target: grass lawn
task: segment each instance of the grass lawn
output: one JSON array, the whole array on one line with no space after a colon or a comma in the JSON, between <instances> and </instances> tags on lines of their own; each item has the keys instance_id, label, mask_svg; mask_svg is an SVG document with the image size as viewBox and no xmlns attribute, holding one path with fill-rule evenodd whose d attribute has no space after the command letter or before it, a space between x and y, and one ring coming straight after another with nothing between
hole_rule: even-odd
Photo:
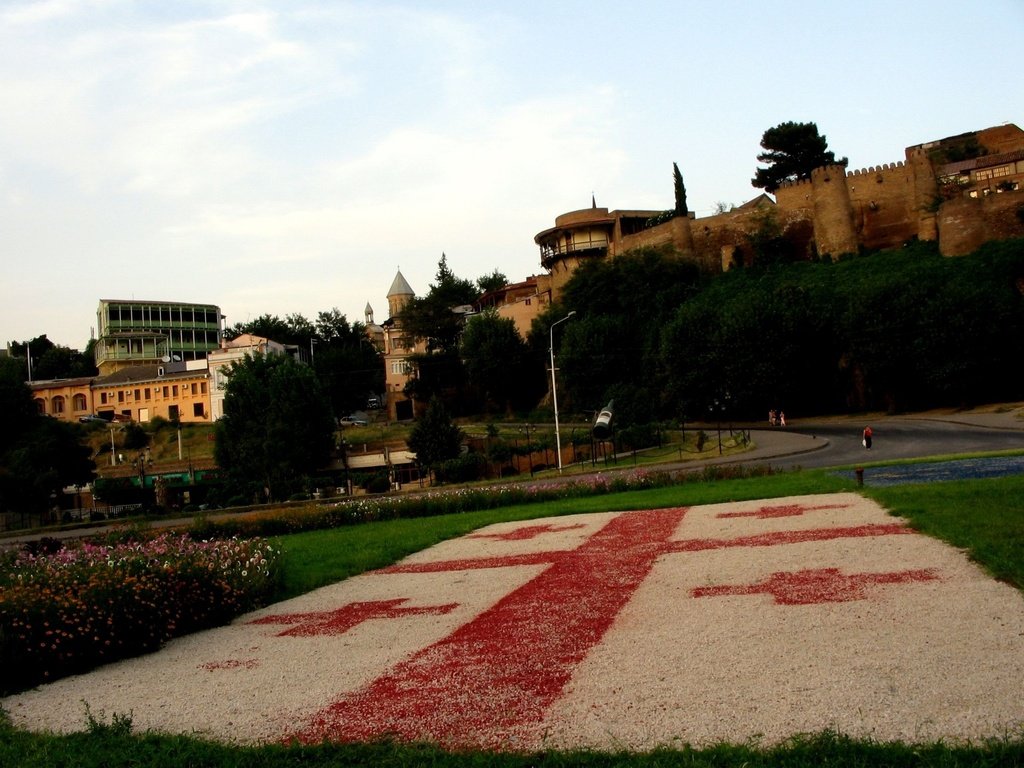
<instances>
[{"instance_id":1,"label":"grass lawn","mask_svg":"<svg viewBox=\"0 0 1024 768\"><path fill-rule=\"evenodd\" d=\"M240 747L214 744L189 737L131 733L130 715L109 722L90 718L87 732L63 737L27 733L0 722L0 766L104 766L127 765L164 766L436 766L444 768L467 766L713 766L1024 766L1024 735L1009 733L1006 740L960 747L944 744L912 745L855 741L828 732L800 738L767 750L729 744L701 750L676 749L639 753L550 752L504 755L476 752L449 753L431 746L394 744ZM590 512L690 505L856 489L852 482L822 471L806 471L751 479L710 482L421 519L382 522L283 537L277 541L286 552L286 578L282 598L370 569L381 567L432 544L494 522ZM1024 589L1024 476L1000 479L862 489L863 493L910 520L913 527L964 549L999 578Z\"/></svg>"}]
</instances>

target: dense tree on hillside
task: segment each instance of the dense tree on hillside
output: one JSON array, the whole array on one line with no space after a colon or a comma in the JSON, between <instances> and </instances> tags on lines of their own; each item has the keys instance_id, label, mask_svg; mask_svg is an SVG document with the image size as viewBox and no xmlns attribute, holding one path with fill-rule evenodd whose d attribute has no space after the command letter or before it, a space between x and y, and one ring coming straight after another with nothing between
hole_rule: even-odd
<instances>
[{"instance_id":1,"label":"dense tree on hillside","mask_svg":"<svg viewBox=\"0 0 1024 768\"><path fill-rule=\"evenodd\" d=\"M820 134L816 123L800 123L789 121L768 129L763 134L761 146L765 151L757 156L758 162L769 163L767 168L758 167L751 184L773 194L784 182L810 178L811 171L824 165L837 163L845 165L848 159L844 158L837 161L833 152L827 149L826 137Z\"/></svg>"},{"instance_id":2,"label":"dense tree on hillside","mask_svg":"<svg viewBox=\"0 0 1024 768\"><path fill-rule=\"evenodd\" d=\"M678 217L686 217L688 213L687 198L686 191L682 176L677 164L673 162L673 180L675 204L674 207L674 215Z\"/></svg>"},{"instance_id":3,"label":"dense tree on hillside","mask_svg":"<svg viewBox=\"0 0 1024 768\"><path fill-rule=\"evenodd\" d=\"M469 401L466 395L466 373L461 356L457 351L407 355L406 363L413 369L414 375L409 378L404 388L404 395L420 402L427 402L436 397L443 399L448 407L458 415L465 415L475 410L476 404Z\"/></svg>"},{"instance_id":4,"label":"dense tree on hillside","mask_svg":"<svg viewBox=\"0 0 1024 768\"><path fill-rule=\"evenodd\" d=\"M291 329L286 321L275 315L263 314L254 319L238 323L226 329L223 335L229 340L234 339L244 334L249 334L264 338L284 344L293 343Z\"/></svg>"},{"instance_id":5,"label":"dense tree on hillside","mask_svg":"<svg viewBox=\"0 0 1024 768\"><path fill-rule=\"evenodd\" d=\"M329 463L334 445L335 422L330 403L312 370L284 355L248 357L232 365L224 400L224 415L216 424L215 456L232 486L249 497L261 500L281 500L302 489L305 479Z\"/></svg>"},{"instance_id":6,"label":"dense tree on hillside","mask_svg":"<svg viewBox=\"0 0 1024 768\"><path fill-rule=\"evenodd\" d=\"M25 383L20 363L3 358L0 362L0 410L4 415L4 427L0 432L0 510L37 514L45 518L47 512L59 499L66 485L86 485L95 478L95 465L90 457L90 450L81 443L79 425L39 415L32 400L31 392Z\"/></svg>"},{"instance_id":7,"label":"dense tree on hillside","mask_svg":"<svg viewBox=\"0 0 1024 768\"><path fill-rule=\"evenodd\" d=\"M508 279L505 274L496 269L491 273L479 278L476 282L480 294L484 294L493 291L499 290L508 284Z\"/></svg>"},{"instance_id":8,"label":"dense tree on hillside","mask_svg":"<svg viewBox=\"0 0 1024 768\"><path fill-rule=\"evenodd\" d=\"M479 294L477 287L473 282L456 277L448 266L446 255L442 254L434 282L425 296L411 298L400 314L400 320L404 332L413 339L426 342L428 352L457 353L459 340L463 326L463 316L452 310L457 307L473 304Z\"/></svg>"},{"instance_id":9,"label":"dense tree on hillside","mask_svg":"<svg viewBox=\"0 0 1024 768\"><path fill-rule=\"evenodd\" d=\"M561 326L555 338L559 385L560 406L585 412L597 410L607 403L614 389L617 407L637 413L640 419L661 408L663 386L659 342L660 329L674 314L677 308L696 292L703 278L697 266L680 258L675 252L655 249L641 249L609 260L589 261L580 267L566 286L560 304L553 307L533 324L529 341L537 359L546 355L550 343L549 332L551 324L571 311L578 312L573 320Z\"/></svg>"},{"instance_id":10,"label":"dense tree on hillside","mask_svg":"<svg viewBox=\"0 0 1024 768\"><path fill-rule=\"evenodd\" d=\"M462 432L453 422L449 413L440 399L435 397L431 399L424 414L416 423L411 432L407 442L409 449L416 454L418 466L432 471L442 463L459 456L464 436Z\"/></svg>"},{"instance_id":11,"label":"dense tree on hillside","mask_svg":"<svg viewBox=\"0 0 1024 768\"><path fill-rule=\"evenodd\" d=\"M716 278L708 288L679 308L662 333L661 353L666 369L666 388L677 414L690 420L729 417L755 418L772 407L798 413L835 409L843 405L836 395L837 363L839 357L834 320L828 298L804 287L799 280L768 274L736 272Z\"/></svg>"},{"instance_id":12,"label":"dense tree on hillside","mask_svg":"<svg viewBox=\"0 0 1024 768\"><path fill-rule=\"evenodd\" d=\"M1008 374L1024 351L1024 240L989 245L971 257L945 259L929 244L832 263L801 263L767 271L741 270L718 276L682 307L665 329L661 352L668 368L666 387L673 401L686 404L691 418L706 414L708 406L729 391L731 416L757 418L770 407L801 414L878 409L900 411L1020 398L1020 382Z\"/></svg>"},{"instance_id":13,"label":"dense tree on hillside","mask_svg":"<svg viewBox=\"0 0 1024 768\"><path fill-rule=\"evenodd\" d=\"M85 352L55 344L48 339L47 335L43 334L27 342L11 342L11 352L13 357L22 361L27 377L29 353L31 357L31 377L33 381L63 378L73 378L97 375L93 352L96 343L93 339L87 344Z\"/></svg>"},{"instance_id":14,"label":"dense tree on hillside","mask_svg":"<svg viewBox=\"0 0 1024 768\"><path fill-rule=\"evenodd\" d=\"M380 353L367 336L365 325L361 322L348 323L347 318L336 309L318 313L313 340L313 367L337 414L343 415L365 407L369 395L383 392L384 386L384 371Z\"/></svg>"},{"instance_id":15,"label":"dense tree on hillside","mask_svg":"<svg viewBox=\"0 0 1024 768\"><path fill-rule=\"evenodd\" d=\"M516 408L529 406L535 403L545 389L543 368L530 364L528 347L518 333L513 319L499 317L496 312L487 311L468 320L461 342L461 355L470 384L480 396L485 410L489 411L493 408L510 412Z\"/></svg>"},{"instance_id":16,"label":"dense tree on hillside","mask_svg":"<svg viewBox=\"0 0 1024 768\"><path fill-rule=\"evenodd\" d=\"M334 309L319 312L315 322L298 313L289 314L284 320L276 316L263 315L253 320L237 324L224 333L227 338L236 338L245 332L284 344L295 345L311 363L336 413L345 414L365 406L369 394L384 391L384 372L379 353L367 337L365 325L360 322L349 323L345 315Z\"/></svg>"}]
</instances>

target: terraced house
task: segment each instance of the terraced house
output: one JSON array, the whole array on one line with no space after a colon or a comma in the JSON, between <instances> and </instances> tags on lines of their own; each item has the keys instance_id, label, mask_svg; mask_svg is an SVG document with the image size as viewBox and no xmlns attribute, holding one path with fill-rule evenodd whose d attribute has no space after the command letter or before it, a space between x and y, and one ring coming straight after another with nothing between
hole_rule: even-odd
<instances>
[{"instance_id":1,"label":"terraced house","mask_svg":"<svg viewBox=\"0 0 1024 768\"><path fill-rule=\"evenodd\" d=\"M223 330L223 318L217 305L176 302L102 299L99 303L97 314L98 339L95 348L96 363L101 375L106 375L122 368L139 365L204 360L208 353L219 348Z\"/></svg>"}]
</instances>

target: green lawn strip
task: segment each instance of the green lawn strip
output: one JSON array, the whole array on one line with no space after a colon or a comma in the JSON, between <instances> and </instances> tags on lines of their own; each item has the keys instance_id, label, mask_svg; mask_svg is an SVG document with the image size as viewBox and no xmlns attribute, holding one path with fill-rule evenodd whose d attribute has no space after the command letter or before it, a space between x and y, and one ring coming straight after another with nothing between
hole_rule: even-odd
<instances>
[{"instance_id":1,"label":"green lawn strip","mask_svg":"<svg viewBox=\"0 0 1024 768\"><path fill-rule=\"evenodd\" d=\"M988 570L995 577L1024 591L1024 476L1017 475L999 478L865 488L864 493L884 506L894 514L906 518L915 529L966 550L971 558Z\"/></svg>"},{"instance_id":2,"label":"green lawn strip","mask_svg":"<svg viewBox=\"0 0 1024 768\"><path fill-rule=\"evenodd\" d=\"M682 506L828 492L854 489L854 482L822 471L794 472L749 479L686 483L674 486L624 492L421 518L380 521L282 536L273 540L285 552L283 584L277 599L285 599L366 571L388 566L404 557L447 539L454 538L493 523L584 513Z\"/></svg>"},{"instance_id":3,"label":"green lawn strip","mask_svg":"<svg viewBox=\"0 0 1024 768\"><path fill-rule=\"evenodd\" d=\"M748 745L720 745L699 749L685 747L644 752L549 751L530 753L450 752L429 744L404 744L385 741L363 744L231 746L190 737L132 733L128 722L112 725L92 722L87 732L58 737L17 731L0 722L0 764L8 768L52 768L59 766L82 768L109 768L116 766L235 768L337 768L363 766L379 768L663 768L683 766L690 768L723 768L727 766L806 768L825 766L836 768L872 766L953 768L963 766L1011 766L1024 764L1024 741L991 741L967 747L942 744L912 745L854 740L828 732L794 738L781 745L765 748Z\"/></svg>"}]
</instances>

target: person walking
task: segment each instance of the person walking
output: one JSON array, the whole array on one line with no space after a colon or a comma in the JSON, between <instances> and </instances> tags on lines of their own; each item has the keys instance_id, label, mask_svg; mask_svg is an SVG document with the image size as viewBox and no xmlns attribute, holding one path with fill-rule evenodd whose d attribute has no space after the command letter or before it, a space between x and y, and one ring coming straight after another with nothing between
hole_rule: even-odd
<instances>
[{"instance_id":1,"label":"person walking","mask_svg":"<svg viewBox=\"0 0 1024 768\"><path fill-rule=\"evenodd\" d=\"M871 426L866 426L863 431L862 436L862 443L866 449L870 449L872 445L873 432Z\"/></svg>"}]
</instances>

